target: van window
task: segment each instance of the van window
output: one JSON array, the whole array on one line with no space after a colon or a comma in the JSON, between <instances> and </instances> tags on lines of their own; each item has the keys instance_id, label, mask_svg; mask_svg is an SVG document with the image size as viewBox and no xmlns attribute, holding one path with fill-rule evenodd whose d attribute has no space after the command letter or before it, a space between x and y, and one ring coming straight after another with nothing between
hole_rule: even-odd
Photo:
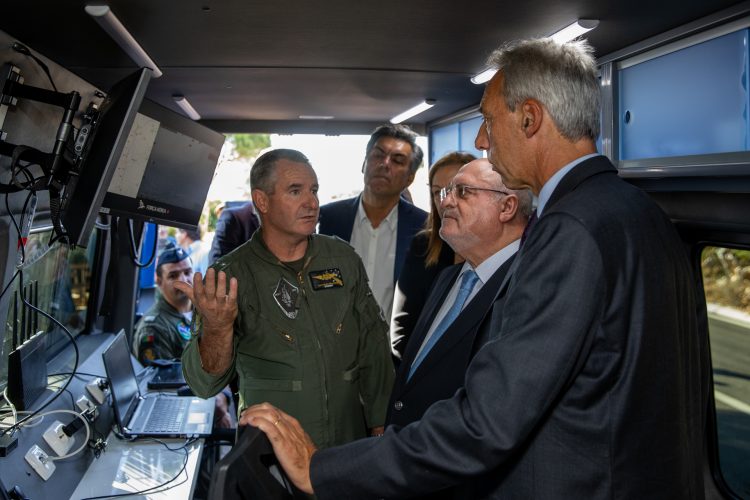
<instances>
[{"instance_id":1,"label":"van window","mask_svg":"<svg viewBox=\"0 0 750 500\"><path fill-rule=\"evenodd\" d=\"M719 454L721 472L728 486L741 498L750 498L750 478L747 467L750 462L750 251L706 246L702 255L702 265L705 293L708 304L709 334L712 360Z\"/></svg>"},{"instance_id":2,"label":"van window","mask_svg":"<svg viewBox=\"0 0 750 500\"><path fill-rule=\"evenodd\" d=\"M82 332L86 323L90 285L95 252L95 232L92 233L88 248L73 248L56 242L50 249L47 245L52 235L51 230L30 233L25 247L26 265L23 270L23 284L18 277L8 293L10 297L7 319L3 334L2 355L0 359L0 389L7 384L7 368L8 354L14 349L14 322L17 339L15 343L22 343L22 327L30 335L40 331L48 334L47 345L48 359L61 350L70 341L64 332L50 320L23 307L21 300L21 294L26 292L27 300L62 323L74 337Z\"/></svg>"}]
</instances>

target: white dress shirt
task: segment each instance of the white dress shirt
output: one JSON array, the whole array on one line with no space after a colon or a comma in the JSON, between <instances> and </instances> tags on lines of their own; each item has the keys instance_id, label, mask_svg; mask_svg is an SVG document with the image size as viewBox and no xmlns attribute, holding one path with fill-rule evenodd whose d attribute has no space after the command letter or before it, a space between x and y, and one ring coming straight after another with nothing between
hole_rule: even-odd
<instances>
[{"instance_id":1,"label":"white dress shirt","mask_svg":"<svg viewBox=\"0 0 750 500\"><path fill-rule=\"evenodd\" d=\"M359 207L354 223L350 243L362 260L375 298L384 313L384 318L390 318L392 307L394 291L394 282L393 278L396 254L396 250L398 215L398 203L377 228L373 228L371 223L366 214L360 197Z\"/></svg>"},{"instance_id":2,"label":"white dress shirt","mask_svg":"<svg viewBox=\"0 0 750 500\"><path fill-rule=\"evenodd\" d=\"M479 278L464 304L462 310L467 307L476 295L498 269L512 256L518 251L520 244L520 239L514 241L485 260L474 270ZM457 278L454 282L450 291L445 298L429 329L415 358L417 359L428 340L434 333L437 327L450 309L458 294L462 277L465 272L473 268L468 262L465 262Z\"/></svg>"}]
</instances>

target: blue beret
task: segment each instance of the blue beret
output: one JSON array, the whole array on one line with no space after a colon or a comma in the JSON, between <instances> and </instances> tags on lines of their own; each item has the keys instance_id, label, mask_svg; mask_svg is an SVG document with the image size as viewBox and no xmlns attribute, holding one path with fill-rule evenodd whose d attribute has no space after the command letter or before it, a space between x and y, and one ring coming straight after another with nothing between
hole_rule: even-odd
<instances>
[{"instance_id":1,"label":"blue beret","mask_svg":"<svg viewBox=\"0 0 750 500\"><path fill-rule=\"evenodd\" d=\"M163 265L163 264L176 263L188 258L189 254L185 250L180 247L166 248L159 256L157 264L157 268Z\"/></svg>"}]
</instances>

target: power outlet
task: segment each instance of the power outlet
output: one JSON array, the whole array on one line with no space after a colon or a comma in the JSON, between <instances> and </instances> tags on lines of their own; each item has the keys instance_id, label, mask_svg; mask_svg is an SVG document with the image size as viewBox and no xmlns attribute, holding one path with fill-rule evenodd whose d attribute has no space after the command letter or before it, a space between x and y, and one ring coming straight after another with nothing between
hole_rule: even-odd
<instances>
[{"instance_id":1,"label":"power outlet","mask_svg":"<svg viewBox=\"0 0 750 500\"><path fill-rule=\"evenodd\" d=\"M91 396L97 404L103 404L106 399L105 389L106 387L106 383L102 378L97 378L89 382L86 386L87 390Z\"/></svg>"},{"instance_id":2,"label":"power outlet","mask_svg":"<svg viewBox=\"0 0 750 500\"><path fill-rule=\"evenodd\" d=\"M73 439L65 434L63 431L63 423L56 421L43 433L43 438L54 452L61 457L67 454L73 446Z\"/></svg>"},{"instance_id":3,"label":"power outlet","mask_svg":"<svg viewBox=\"0 0 750 500\"><path fill-rule=\"evenodd\" d=\"M83 412L91 411L95 416L96 412L96 405L83 394L76 402L77 407Z\"/></svg>"},{"instance_id":4,"label":"power outlet","mask_svg":"<svg viewBox=\"0 0 750 500\"><path fill-rule=\"evenodd\" d=\"M40 476L44 481L48 480L54 472L56 467L54 463L50 458L38 445L33 445L25 455L25 459L29 464Z\"/></svg>"}]
</instances>

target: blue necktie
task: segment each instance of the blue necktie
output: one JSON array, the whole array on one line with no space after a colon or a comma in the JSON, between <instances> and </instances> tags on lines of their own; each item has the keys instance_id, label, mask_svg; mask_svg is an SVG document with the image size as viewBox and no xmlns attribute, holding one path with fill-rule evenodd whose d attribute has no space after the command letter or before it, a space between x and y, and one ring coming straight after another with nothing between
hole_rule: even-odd
<instances>
[{"instance_id":1,"label":"blue necktie","mask_svg":"<svg viewBox=\"0 0 750 500\"><path fill-rule=\"evenodd\" d=\"M412 364L407 379L409 380L419 365L453 322L462 310L463 306L474 287L478 278L477 274L472 270L467 270L463 275L458 293L454 301L446 315L445 315Z\"/></svg>"}]
</instances>

